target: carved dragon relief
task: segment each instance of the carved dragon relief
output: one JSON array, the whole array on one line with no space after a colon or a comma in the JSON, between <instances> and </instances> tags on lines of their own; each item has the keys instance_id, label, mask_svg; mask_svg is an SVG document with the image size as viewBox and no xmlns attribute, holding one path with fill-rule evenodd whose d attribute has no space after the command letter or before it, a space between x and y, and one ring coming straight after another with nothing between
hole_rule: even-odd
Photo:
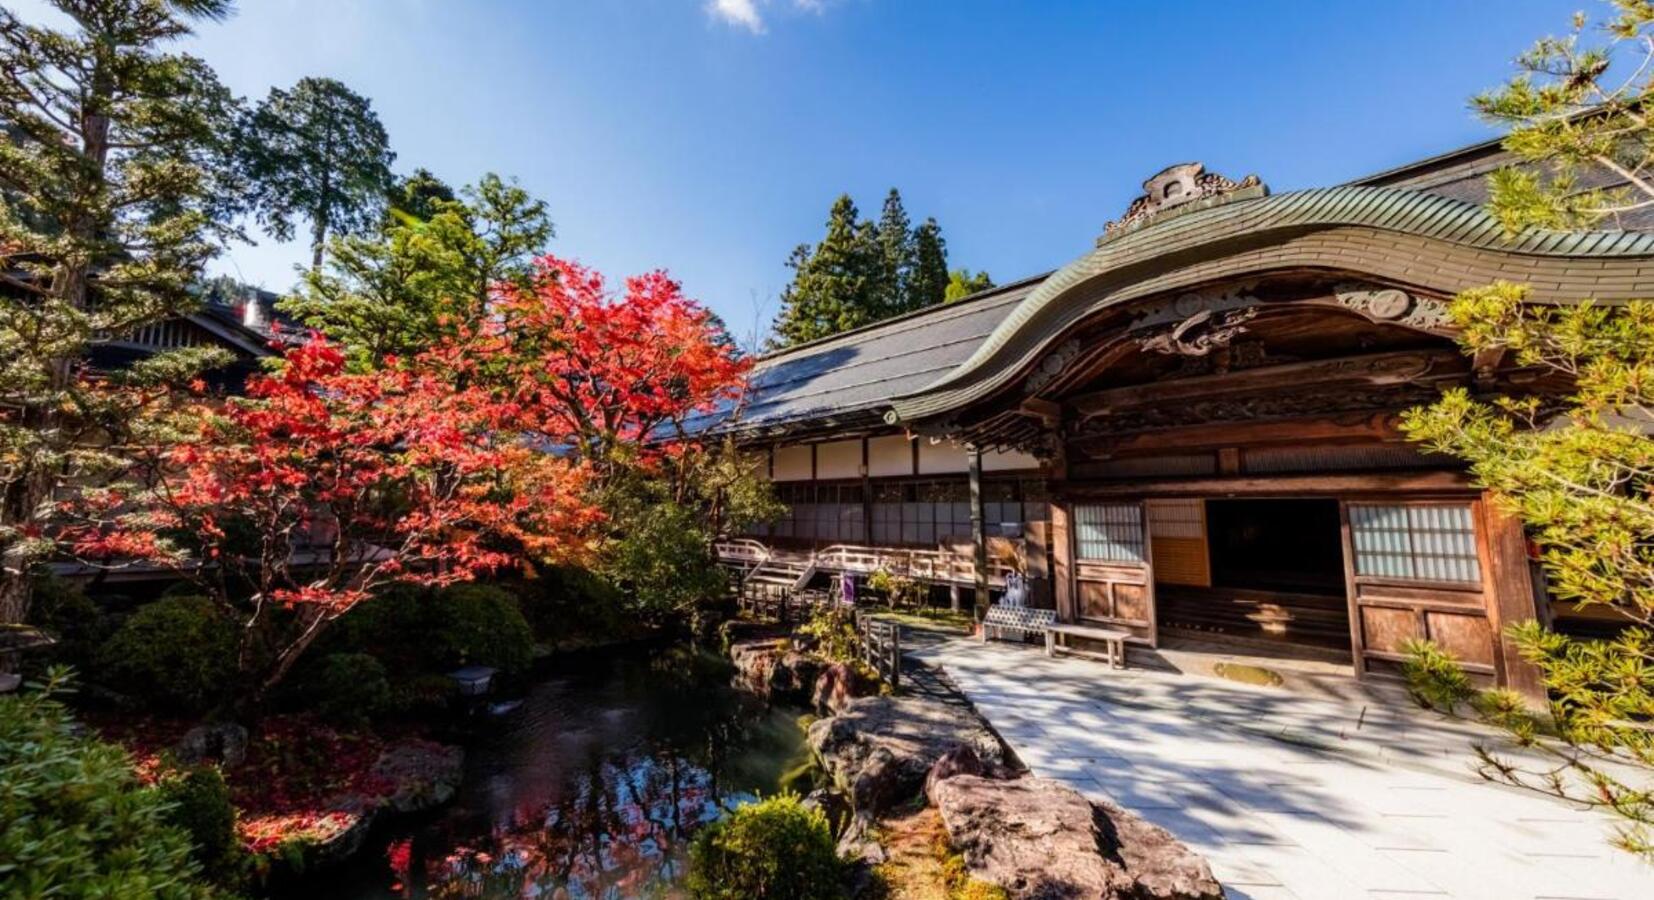
<instances>
[{"instance_id":1,"label":"carved dragon relief","mask_svg":"<svg viewBox=\"0 0 1654 900\"><path fill-rule=\"evenodd\" d=\"M1258 307L1247 307L1242 309L1220 312L1204 309L1190 315L1172 328L1136 338L1139 347L1142 351L1188 357L1206 357L1215 350L1228 348L1235 338L1246 331L1246 323L1257 316Z\"/></svg>"}]
</instances>

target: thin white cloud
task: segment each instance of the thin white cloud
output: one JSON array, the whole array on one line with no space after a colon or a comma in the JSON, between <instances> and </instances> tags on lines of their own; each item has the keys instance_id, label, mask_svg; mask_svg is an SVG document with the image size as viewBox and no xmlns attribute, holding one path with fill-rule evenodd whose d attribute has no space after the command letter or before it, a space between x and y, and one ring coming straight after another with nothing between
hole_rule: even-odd
<instances>
[{"instance_id":1,"label":"thin white cloud","mask_svg":"<svg viewBox=\"0 0 1654 900\"><path fill-rule=\"evenodd\" d=\"M757 0L710 0L705 8L709 15L732 26L743 27L755 34L762 34L765 30L765 25L757 7Z\"/></svg>"},{"instance_id":2,"label":"thin white cloud","mask_svg":"<svg viewBox=\"0 0 1654 900\"><path fill-rule=\"evenodd\" d=\"M734 27L744 28L753 34L763 34L766 30L766 23L761 8L768 6L776 0L708 0L705 6L706 13L714 19ZM799 12L820 15L827 9L830 0L791 0L790 5Z\"/></svg>"}]
</instances>

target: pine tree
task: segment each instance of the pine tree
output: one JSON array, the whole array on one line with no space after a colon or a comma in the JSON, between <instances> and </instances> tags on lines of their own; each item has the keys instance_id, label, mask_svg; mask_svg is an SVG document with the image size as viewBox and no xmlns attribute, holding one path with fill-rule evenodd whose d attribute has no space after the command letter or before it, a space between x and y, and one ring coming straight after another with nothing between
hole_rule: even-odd
<instances>
[{"instance_id":1,"label":"pine tree","mask_svg":"<svg viewBox=\"0 0 1654 900\"><path fill-rule=\"evenodd\" d=\"M782 307L771 343L776 348L803 343L865 325L880 318L882 310L876 294L881 266L875 228L870 223L859 221L859 211L848 195L841 195L834 203L828 218L826 236L813 250L807 244L796 247L787 265L795 271L794 281L782 292Z\"/></svg>"},{"instance_id":2,"label":"pine tree","mask_svg":"<svg viewBox=\"0 0 1654 900\"><path fill-rule=\"evenodd\" d=\"M1430 407L1410 411L1403 423L1410 438L1467 462L1479 483L1495 493L1500 507L1519 516L1541 550L1551 594L1622 622L1624 629L1612 640L1577 638L1533 620L1506 623L1507 634L1527 662L1537 667L1551 703L1538 715L1507 690L1480 691L1444 650L1425 641L1411 642L1405 671L1416 700L1431 705L1470 711L1510 733L1516 752L1480 743L1474 747L1482 777L1568 799L1620 817L1615 846L1654 862L1654 636L1654 367L1654 302L1535 305L1527 285L1497 282L1460 293L1449 309L1461 344L1470 357L1508 355L1527 371L1548 373L1572 385L1559 410L1535 396L1490 397L1455 387ZM1490 209L1511 232L1529 228L1587 229L1654 206L1654 125L1646 115L1654 84L1654 7L1644 0L1613 0L1614 13L1598 29L1577 13L1572 35L1544 38L1518 59L1519 73L1502 87L1474 98L1473 105L1485 118L1508 129L1502 146L1524 164L1490 172Z\"/></svg>"},{"instance_id":3,"label":"pine tree","mask_svg":"<svg viewBox=\"0 0 1654 900\"><path fill-rule=\"evenodd\" d=\"M925 222L913 231L913 265L908 280L906 296L906 311L916 310L944 302L950 278L947 263L945 242L935 218L927 218Z\"/></svg>"},{"instance_id":4,"label":"pine tree","mask_svg":"<svg viewBox=\"0 0 1654 900\"><path fill-rule=\"evenodd\" d=\"M875 236L879 250L879 271L878 298L884 308L881 317L899 314L912 308L909 303L909 283L914 267L915 258L914 234L898 190L892 187L886 196Z\"/></svg>"},{"instance_id":5,"label":"pine tree","mask_svg":"<svg viewBox=\"0 0 1654 900\"><path fill-rule=\"evenodd\" d=\"M42 530L53 514L51 499L63 485L120 468L121 409L80 377L80 364L97 335L121 335L195 305L189 289L230 231L231 201L242 193L228 181L226 136L236 103L203 61L165 50L190 32L184 16L222 17L230 6L221 0L52 0L65 25L32 25L0 5L0 205L0 435L0 624L21 621L28 611L31 566L53 548ZM163 362L142 367L154 375Z\"/></svg>"},{"instance_id":6,"label":"pine tree","mask_svg":"<svg viewBox=\"0 0 1654 900\"><path fill-rule=\"evenodd\" d=\"M404 183L402 199L393 199L393 213L377 233L366 236L338 236L329 241L329 255L322 269L307 272L296 295L283 300L280 308L344 346L353 366L361 370L379 364L388 354L407 358L455 331L457 325L481 321L492 291L500 283L528 284L534 272L532 259L543 252L554 231L544 203L513 182L490 173L455 196L442 183L422 171Z\"/></svg>"},{"instance_id":7,"label":"pine tree","mask_svg":"<svg viewBox=\"0 0 1654 900\"><path fill-rule=\"evenodd\" d=\"M311 222L312 270L320 268L329 236L368 233L378 225L392 181L390 166L395 156L388 148L388 137L369 100L334 79L304 77L289 90L272 89L246 125L241 148L244 170L253 188L251 199L260 221L280 241L292 238L295 218L302 216Z\"/></svg>"}]
</instances>

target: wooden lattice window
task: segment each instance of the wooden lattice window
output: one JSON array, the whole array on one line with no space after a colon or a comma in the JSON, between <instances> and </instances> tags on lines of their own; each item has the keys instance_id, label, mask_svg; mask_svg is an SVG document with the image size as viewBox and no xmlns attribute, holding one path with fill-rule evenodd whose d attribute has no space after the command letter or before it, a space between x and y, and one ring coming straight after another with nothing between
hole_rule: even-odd
<instances>
[{"instance_id":1,"label":"wooden lattice window","mask_svg":"<svg viewBox=\"0 0 1654 900\"><path fill-rule=\"evenodd\" d=\"M1481 579L1471 506L1467 504L1418 504L1408 505L1350 504L1349 516L1356 574L1362 576L1416 581L1479 584Z\"/></svg>"},{"instance_id":2,"label":"wooden lattice window","mask_svg":"<svg viewBox=\"0 0 1654 900\"><path fill-rule=\"evenodd\" d=\"M1078 504L1075 508L1077 559L1091 561L1140 563L1145 561L1145 538L1140 507L1136 504Z\"/></svg>"}]
</instances>

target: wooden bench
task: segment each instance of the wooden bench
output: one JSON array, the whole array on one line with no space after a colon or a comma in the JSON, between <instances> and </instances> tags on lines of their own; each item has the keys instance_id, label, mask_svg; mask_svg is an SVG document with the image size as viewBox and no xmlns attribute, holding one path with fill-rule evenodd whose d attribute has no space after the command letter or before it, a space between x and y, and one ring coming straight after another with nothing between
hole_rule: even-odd
<instances>
[{"instance_id":1,"label":"wooden bench","mask_svg":"<svg viewBox=\"0 0 1654 900\"><path fill-rule=\"evenodd\" d=\"M1046 651L1047 656L1055 656L1059 651L1106 661L1114 668L1126 668L1125 641L1129 636L1128 632L1077 624L1054 624L1045 629ZM1104 643L1107 653L1099 654L1070 647L1065 643L1068 635Z\"/></svg>"},{"instance_id":2,"label":"wooden bench","mask_svg":"<svg viewBox=\"0 0 1654 900\"><path fill-rule=\"evenodd\" d=\"M1002 639L1005 632L1015 632L1023 636L1031 634L1044 634L1056 621L1055 610L994 605L989 608L981 624L980 639L984 643L990 638L990 630L996 639Z\"/></svg>"}]
</instances>

